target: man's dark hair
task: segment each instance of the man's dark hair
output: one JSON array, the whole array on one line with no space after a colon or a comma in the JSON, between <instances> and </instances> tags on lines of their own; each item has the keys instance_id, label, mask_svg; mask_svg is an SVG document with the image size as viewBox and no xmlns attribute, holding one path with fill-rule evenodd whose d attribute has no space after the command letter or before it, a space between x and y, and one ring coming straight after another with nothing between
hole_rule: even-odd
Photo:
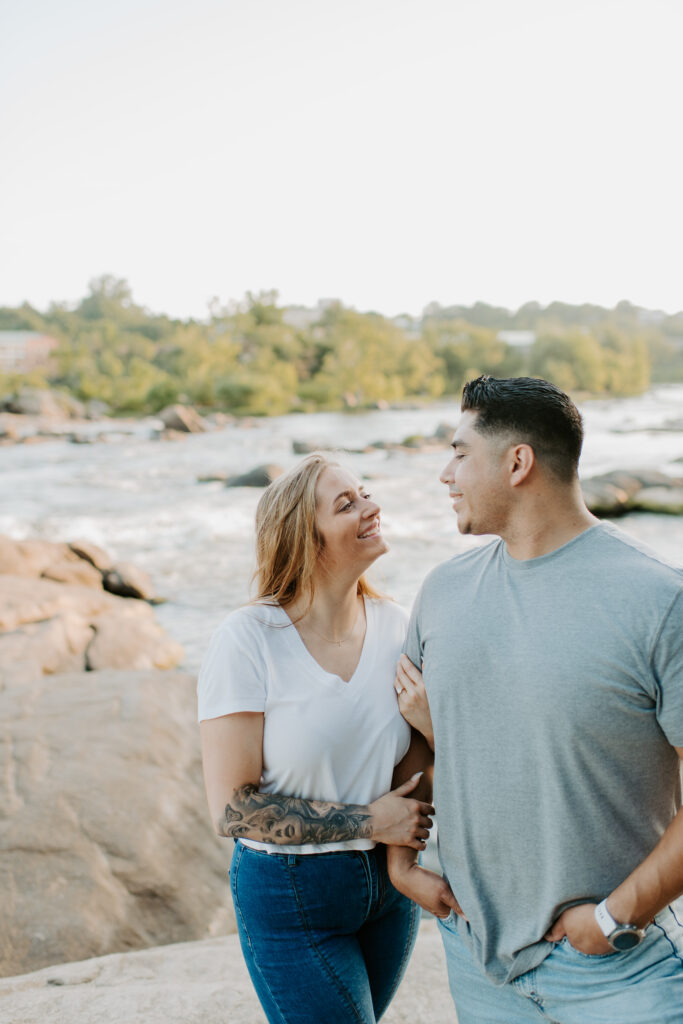
<instances>
[{"instance_id":1,"label":"man's dark hair","mask_svg":"<svg viewBox=\"0 0 683 1024\"><path fill-rule=\"evenodd\" d=\"M527 443L532 447L539 462L544 465L558 478L567 483L576 475L583 439L583 427L580 413L567 394L551 383L541 379L525 377L499 379L485 375L464 384L461 411L474 411L478 413L475 429L483 435L508 434L516 441Z\"/></svg>"}]
</instances>

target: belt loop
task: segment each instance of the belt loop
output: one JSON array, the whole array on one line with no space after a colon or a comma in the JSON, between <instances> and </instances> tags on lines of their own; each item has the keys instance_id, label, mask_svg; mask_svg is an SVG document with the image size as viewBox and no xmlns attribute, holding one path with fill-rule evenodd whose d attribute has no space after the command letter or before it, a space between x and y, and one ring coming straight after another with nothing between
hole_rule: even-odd
<instances>
[{"instance_id":1,"label":"belt loop","mask_svg":"<svg viewBox=\"0 0 683 1024\"><path fill-rule=\"evenodd\" d=\"M289 854L287 859L287 863L288 867L295 867L298 861L298 856L294 854Z\"/></svg>"}]
</instances>

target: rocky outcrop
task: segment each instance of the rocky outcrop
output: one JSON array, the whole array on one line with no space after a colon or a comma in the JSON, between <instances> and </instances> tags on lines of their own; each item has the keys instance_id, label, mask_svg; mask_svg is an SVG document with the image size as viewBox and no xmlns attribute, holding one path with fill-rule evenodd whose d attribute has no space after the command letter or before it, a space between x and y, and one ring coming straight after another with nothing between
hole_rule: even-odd
<instances>
[{"instance_id":1,"label":"rocky outcrop","mask_svg":"<svg viewBox=\"0 0 683 1024\"><path fill-rule=\"evenodd\" d=\"M226 487L266 487L284 472L281 466L273 464L259 465L246 473L227 478Z\"/></svg>"},{"instance_id":2,"label":"rocky outcrop","mask_svg":"<svg viewBox=\"0 0 683 1024\"><path fill-rule=\"evenodd\" d=\"M618 516L634 511L646 511L669 514L683 514L683 478L678 478L653 470L618 470L587 479L582 482L583 495L587 506L596 516Z\"/></svg>"},{"instance_id":3,"label":"rocky outcrop","mask_svg":"<svg viewBox=\"0 0 683 1024\"><path fill-rule=\"evenodd\" d=\"M118 597L89 586L0 574L0 688L31 680L41 675L74 670L89 670L110 667L133 669L171 669L182 661L184 650L162 630L155 620L153 609L147 603Z\"/></svg>"},{"instance_id":4,"label":"rocky outcrop","mask_svg":"<svg viewBox=\"0 0 683 1024\"><path fill-rule=\"evenodd\" d=\"M33 680L43 675L70 671L103 669L109 667L123 669L168 669L177 666L183 658L182 647L165 634L157 623L149 603L135 598L153 598L153 588L146 574L127 564L114 565L105 551L87 542L75 542L71 545L38 540L16 541L0 536L0 688ZM113 583L127 596L116 596L102 588Z\"/></svg>"},{"instance_id":5,"label":"rocky outcrop","mask_svg":"<svg viewBox=\"0 0 683 1024\"><path fill-rule=\"evenodd\" d=\"M86 413L85 406L69 395L64 393L47 389L31 388L23 388L15 394L7 395L0 399L0 410L24 416L35 416L52 420L63 420L71 418L83 418Z\"/></svg>"},{"instance_id":6,"label":"rocky outcrop","mask_svg":"<svg viewBox=\"0 0 683 1024\"><path fill-rule=\"evenodd\" d=\"M226 933L234 928L225 879L229 848L214 836L204 798L195 711L195 681L182 673L104 671L55 675L31 680L0 691L0 887L2 891L2 927L0 931L0 975L14 975L47 965L115 952Z\"/></svg>"},{"instance_id":7,"label":"rocky outcrop","mask_svg":"<svg viewBox=\"0 0 683 1024\"><path fill-rule=\"evenodd\" d=\"M118 954L50 968L0 981L0 1016L14 1024L90 1024L100 1020L112 1024L229 1024L265 1024L266 1019L259 1005L242 958L237 935L173 945L124 954ZM457 1024L448 986L442 944L434 920L423 923L405 977L383 1019L383 1024Z\"/></svg>"}]
</instances>

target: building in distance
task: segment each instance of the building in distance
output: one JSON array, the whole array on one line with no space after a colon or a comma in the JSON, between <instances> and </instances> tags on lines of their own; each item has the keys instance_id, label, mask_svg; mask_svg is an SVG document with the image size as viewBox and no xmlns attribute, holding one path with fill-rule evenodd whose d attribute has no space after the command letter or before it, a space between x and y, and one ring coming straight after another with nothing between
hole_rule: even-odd
<instances>
[{"instance_id":1,"label":"building in distance","mask_svg":"<svg viewBox=\"0 0 683 1024\"><path fill-rule=\"evenodd\" d=\"M51 355L58 345L57 339L41 333L27 330L0 330L0 372L11 373L27 373L33 370L49 367Z\"/></svg>"}]
</instances>

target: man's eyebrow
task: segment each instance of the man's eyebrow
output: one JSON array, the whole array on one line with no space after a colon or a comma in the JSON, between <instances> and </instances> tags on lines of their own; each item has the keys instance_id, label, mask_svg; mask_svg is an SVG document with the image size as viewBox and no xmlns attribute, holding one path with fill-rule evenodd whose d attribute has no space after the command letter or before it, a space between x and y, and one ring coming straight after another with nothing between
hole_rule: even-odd
<instances>
[{"instance_id":1,"label":"man's eyebrow","mask_svg":"<svg viewBox=\"0 0 683 1024\"><path fill-rule=\"evenodd\" d=\"M451 443L451 446L453 449L462 448L466 449L470 447L468 443L461 439L455 437Z\"/></svg>"}]
</instances>

